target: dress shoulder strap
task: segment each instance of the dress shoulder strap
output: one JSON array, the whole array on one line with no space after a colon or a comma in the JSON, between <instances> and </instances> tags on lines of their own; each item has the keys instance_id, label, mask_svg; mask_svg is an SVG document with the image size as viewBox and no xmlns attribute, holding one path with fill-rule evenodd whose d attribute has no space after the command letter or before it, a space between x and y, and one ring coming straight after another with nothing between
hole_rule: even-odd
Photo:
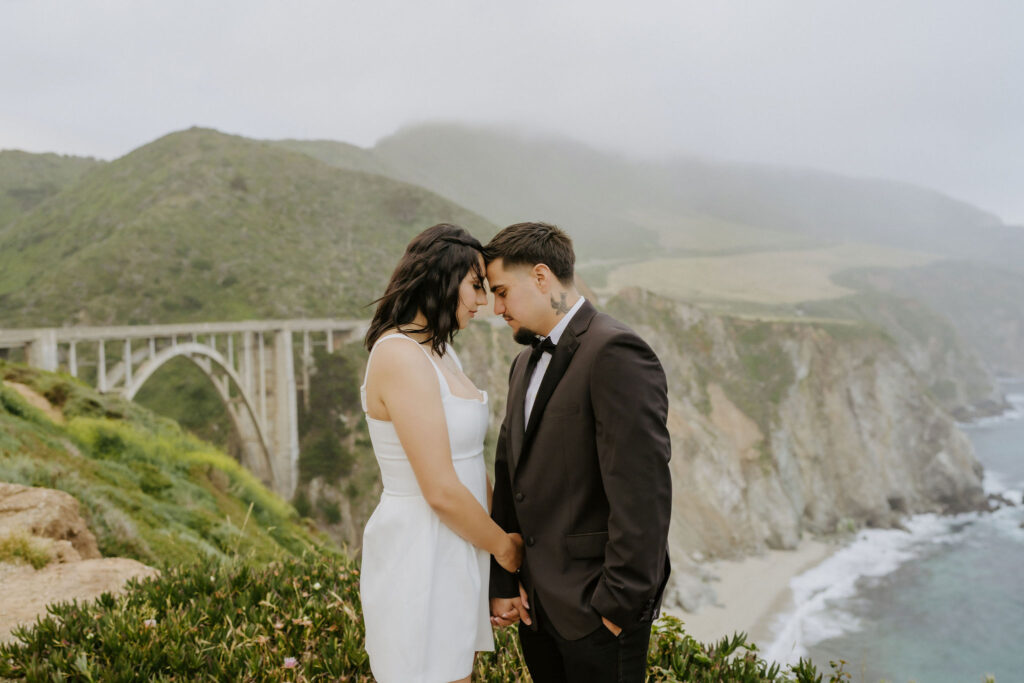
<instances>
[{"instance_id":1,"label":"dress shoulder strap","mask_svg":"<svg viewBox=\"0 0 1024 683\"><path fill-rule=\"evenodd\" d=\"M451 394L447 381L442 372L428 350L420 343L404 334L398 333L392 333L381 337L374 343L370 352L364 377L364 381L361 388L361 392L365 395L366 378L368 375L374 351L381 342L394 338L401 338L415 344L424 352L434 369L440 383L441 393L443 397ZM364 399L364 412L365 410L365 397Z\"/></svg>"},{"instance_id":2,"label":"dress shoulder strap","mask_svg":"<svg viewBox=\"0 0 1024 683\"><path fill-rule=\"evenodd\" d=\"M450 345L446 345L446 353L451 356L456 365L460 371L464 371L461 361L456 353L454 348Z\"/></svg>"}]
</instances>

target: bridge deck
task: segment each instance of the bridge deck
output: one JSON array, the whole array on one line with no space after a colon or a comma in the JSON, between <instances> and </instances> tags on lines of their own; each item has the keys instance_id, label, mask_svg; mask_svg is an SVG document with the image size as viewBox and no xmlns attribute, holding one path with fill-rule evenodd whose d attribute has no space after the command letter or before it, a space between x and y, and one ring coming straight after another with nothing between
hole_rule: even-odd
<instances>
[{"instance_id":1,"label":"bridge deck","mask_svg":"<svg viewBox=\"0 0 1024 683\"><path fill-rule=\"evenodd\" d=\"M23 346L36 340L44 333L55 332L57 343L117 339L165 338L175 336L226 334L249 332L271 332L281 330L296 332L318 332L352 330L367 326L366 320L324 319L291 319L287 320L265 320L230 322L203 322L149 325L44 328L0 329L0 348Z\"/></svg>"}]
</instances>

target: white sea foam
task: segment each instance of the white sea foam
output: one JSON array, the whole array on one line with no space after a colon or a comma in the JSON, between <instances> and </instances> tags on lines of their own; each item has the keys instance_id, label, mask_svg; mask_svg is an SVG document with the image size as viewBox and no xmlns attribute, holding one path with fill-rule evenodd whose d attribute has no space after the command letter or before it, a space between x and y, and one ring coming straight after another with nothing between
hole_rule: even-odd
<instances>
[{"instance_id":1,"label":"white sea foam","mask_svg":"<svg viewBox=\"0 0 1024 683\"><path fill-rule=\"evenodd\" d=\"M987 427L994 425L1024 419L1024 394L1016 393L1006 394L1006 399L1010 406L1007 410L1000 414L992 416L979 418L973 421L965 423L958 423L962 428Z\"/></svg>"},{"instance_id":2,"label":"white sea foam","mask_svg":"<svg viewBox=\"0 0 1024 683\"><path fill-rule=\"evenodd\" d=\"M932 545L954 542L956 532L951 530L958 518L929 515L917 515L906 522L908 531L875 529L861 531L854 542L834 554L816 567L792 579L790 585L796 607L776 618L773 641L764 651L766 658L782 663L794 663L802 656L806 656L808 647L824 640L860 629L858 618L848 609L857 594L857 582L863 579L875 579L889 574L927 550Z\"/></svg>"},{"instance_id":3,"label":"white sea foam","mask_svg":"<svg viewBox=\"0 0 1024 683\"><path fill-rule=\"evenodd\" d=\"M1024 542L1024 528L1021 526L1024 521L1019 508L1002 508L988 517L988 523L1001 534L1000 535L1017 542Z\"/></svg>"}]
</instances>

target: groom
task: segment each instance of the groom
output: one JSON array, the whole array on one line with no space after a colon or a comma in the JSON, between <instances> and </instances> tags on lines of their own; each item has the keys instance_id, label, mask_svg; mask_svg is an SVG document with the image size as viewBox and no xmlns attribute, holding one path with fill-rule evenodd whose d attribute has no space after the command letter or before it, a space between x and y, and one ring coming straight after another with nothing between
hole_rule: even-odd
<instances>
[{"instance_id":1,"label":"groom","mask_svg":"<svg viewBox=\"0 0 1024 683\"><path fill-rule=\"evenodd\" d=\"M670 443L666 425L668 402L665 376L657 356L637 334L584 299L574 286L574 254L570 238L553 224L523 222L501 230L486 247L488 283L495 296L495 313L504 317L519 343L533 347L520 353L511 367L507 408L497 443L492 518L508 532L521 532L526 544L524 564L518 574L510 574L492 561L490 588L492 623L503 626L520 621L519 636L530 675L539 683L562 681L643 681L652 622L658 611L669 570L667 539L671 506Z\"/></svg>"}]
</instances>

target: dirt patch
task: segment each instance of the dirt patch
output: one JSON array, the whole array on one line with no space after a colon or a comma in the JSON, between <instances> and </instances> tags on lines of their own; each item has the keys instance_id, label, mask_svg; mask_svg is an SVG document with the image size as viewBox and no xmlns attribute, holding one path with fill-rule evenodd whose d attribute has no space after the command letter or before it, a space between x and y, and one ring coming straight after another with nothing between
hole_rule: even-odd
<instances>
[{"instance_id":1,"label":"dirt patch","mask_svg":"<svg viewBox=\"0 0 1024 683\"><path fill-rule=\"evenodd\" d=\"M16 382L4 380L3 384L10 387L20 394L29 404L43 412L48 417L55 422L59 424L65 424L65 419L63 413L52 405L45 397L35 391L29 386Z\"/></svg>"},{"instance_id":2,"label":"dirt patch","mask_svg":"<svg viewBox=\"0 0 1024 683\"><path fill-rule=\"evenodd\" d=\"M46 606L52 603L69 601L75 599L82 601L95 599L105 592L117 593L122 590L129 579L155 576L159 571L134 560L122 558L100 558L62 564L52 564L38 571L23 565L14 566L6 565L7 572L0 571L0 579L3 583L3 595L0 599L0 642L15 640L11 631L18 626L32 624L38 617L46 615Z\"/></svg>"}]
</instances>

